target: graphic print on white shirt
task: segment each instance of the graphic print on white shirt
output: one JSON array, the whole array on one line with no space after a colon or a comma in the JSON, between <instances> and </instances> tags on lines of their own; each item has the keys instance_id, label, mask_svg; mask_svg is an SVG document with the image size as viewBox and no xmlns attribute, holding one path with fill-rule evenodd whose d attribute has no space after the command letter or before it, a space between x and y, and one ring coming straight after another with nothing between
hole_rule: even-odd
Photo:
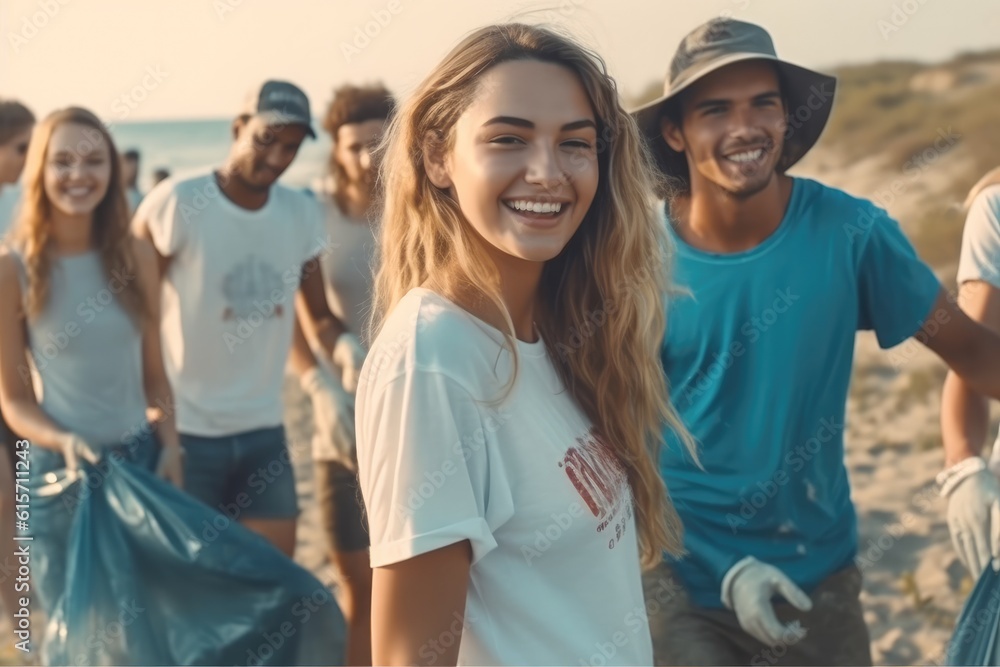
<instances>
[{"instance_id":1,"label":"graphic print on white shirt","mask_svg":"<svg viewBox=\"0 0 1000 667\"><path fill-rule=\"evenodd\" d=\"M255 311L265 319L284 316L284 306L280 303L273 303L273 294L282 292L284 288L282 274L264 259L255 255L249 255L230 270L222 279L222 293L225 298L226 306L222 314L222 320L231 320L247 318Z\"/></svg>"},{"instance_id":2,"label":"graphic print on white shirt","mask_svg":"<svg viewBox=\"0 0 1000 667\"><path fill-rule=\"evenodd\" d=\"M563 469L589 511L599 522L596 531L607 536L609 549L613 549L625 533L633 515L630 489L624 468L595 429L591 428L587 435L576 440L576 446L571 446L559 466Z\"/></svg>"}]
</instances>

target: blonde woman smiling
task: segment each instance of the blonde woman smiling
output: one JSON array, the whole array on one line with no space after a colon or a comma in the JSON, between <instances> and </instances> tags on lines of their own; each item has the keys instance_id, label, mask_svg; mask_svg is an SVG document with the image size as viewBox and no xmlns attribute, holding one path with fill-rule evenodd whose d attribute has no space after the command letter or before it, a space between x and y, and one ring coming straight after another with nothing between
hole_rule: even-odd
<instances>
[{"instance_id":1,"label":"blonde woman smiling","mask_svg":"<svg viewBox=\"0 0 1000 667\"><path fill-rule=\"evenodd\" d=\"M61 496L41 497L34 492L65 469L72 484L81 457L95 464L100 456L113 454L153 470L179 487L183 484L182 452L171 412L160 407L172 405L172 394L163 368L157 318L158 307L157 268L152 246L129 236L129 220L116 149L101 121L86 109L70 108L50 114L37 128L28 151L22 204L10 248L0 256L0 321L10 324L0 328L0 403L13 431L30 441L30 480L33 543L32 578L43 609L50 614L66 583L70 525L76 509L71 485ZM157 437L146 426L147 415L157 421ZM29 356L34 360L29 382L25 360ZM99 307L80 310L85 302Z\"/></svg>"},{"instance_id":2,"label":"blonde woman smiling","mask_svg":"<svg viewBox=\"0 0 1000 667\"><path fill-rule=\"evenodd\" d=\"M384 174L386 197L374 301L372 343L357 393L358 456L362 489L369 517L373 568L372 628L373 664L575 664L612 645L615 664L651 664L652 654L640 580L640 563L650 566L679 547L681 529L654 464L664 422L683 433L669 402L657 355L664 328L665 232L650 202L651 172L633 121L620 107L614 84L598 57L562 36L522 24L484 27L467 38L436 67L401 110L389 131ZM607 319L570 345L564 343L597 312Z\"/></svg>"}]
</instances>

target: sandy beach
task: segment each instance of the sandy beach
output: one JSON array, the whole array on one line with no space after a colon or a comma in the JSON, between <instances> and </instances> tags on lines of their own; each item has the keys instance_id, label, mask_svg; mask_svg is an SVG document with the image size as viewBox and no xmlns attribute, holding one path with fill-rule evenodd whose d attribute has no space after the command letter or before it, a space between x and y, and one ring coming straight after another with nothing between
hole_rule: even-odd
<instances>
[{"instance_id":1,"label":"sandy beach","mask_svg":"<svg viewBox=\"0 0 1000 667\"><path fill-rule=\"evenodd\" d=\"M862 601L872 640L872 655L877 665L940 664L956 618L972 584L951 545L946 519L946 501L940 498L934 486L934 477L943 465L938 426L942 364L915 343L906 343L888 352L879 350L873 334L858 335L854 376L847 419L846 458L852 485L852 495L859 514L859 550L856 562L865 575Z\"/></svg>"}]
</instances>

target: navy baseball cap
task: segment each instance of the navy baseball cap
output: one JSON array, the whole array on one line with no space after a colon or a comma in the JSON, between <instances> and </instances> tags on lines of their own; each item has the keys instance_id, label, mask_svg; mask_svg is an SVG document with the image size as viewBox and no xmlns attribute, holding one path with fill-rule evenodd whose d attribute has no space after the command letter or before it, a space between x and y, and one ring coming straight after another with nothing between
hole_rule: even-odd
<instances>
[{"instance_id":1,"label":"navy baseball cap","mask_svg":"<svg viewBox=\"0 0 1000 667\"><path fill-rule=\"evenodd\" d=\"M248 93L242 110L243 114L260 117L269 125L300 125L305 127L310 137L316 138L316 133L313 128L308 97L300 88L286 81L268 80Z\"/></svg>"}]
</instances>

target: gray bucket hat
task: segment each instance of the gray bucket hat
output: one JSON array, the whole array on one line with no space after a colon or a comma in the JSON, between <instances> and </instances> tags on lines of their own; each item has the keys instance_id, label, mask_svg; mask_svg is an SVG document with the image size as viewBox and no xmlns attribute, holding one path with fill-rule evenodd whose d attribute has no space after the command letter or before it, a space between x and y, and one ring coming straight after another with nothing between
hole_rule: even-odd
<instances>
[{"instance_id":1,"label":"gray bucket hat","mask_svg":"<svg viewBox=\"0 0 1000 667\"><path fill-rule=\"evenodd\" d=\"M774 62L778 72L787 106L786 113L787 123L783 153L778 165L779 171L785 171L803 157L819 138L831 112L836 85L835 78L778 59L772 39L765 29L757 25L727 18L716 18L700 26L684 37L673 57L665 82L663 96L631 111L649 145L659 168L666 176L677 178L687 173L686 156L671 149L662 137L661 122L666 106L679 94L707 75L730 64L750 60L764 60Z\"/></svg>"}]
</instances>

